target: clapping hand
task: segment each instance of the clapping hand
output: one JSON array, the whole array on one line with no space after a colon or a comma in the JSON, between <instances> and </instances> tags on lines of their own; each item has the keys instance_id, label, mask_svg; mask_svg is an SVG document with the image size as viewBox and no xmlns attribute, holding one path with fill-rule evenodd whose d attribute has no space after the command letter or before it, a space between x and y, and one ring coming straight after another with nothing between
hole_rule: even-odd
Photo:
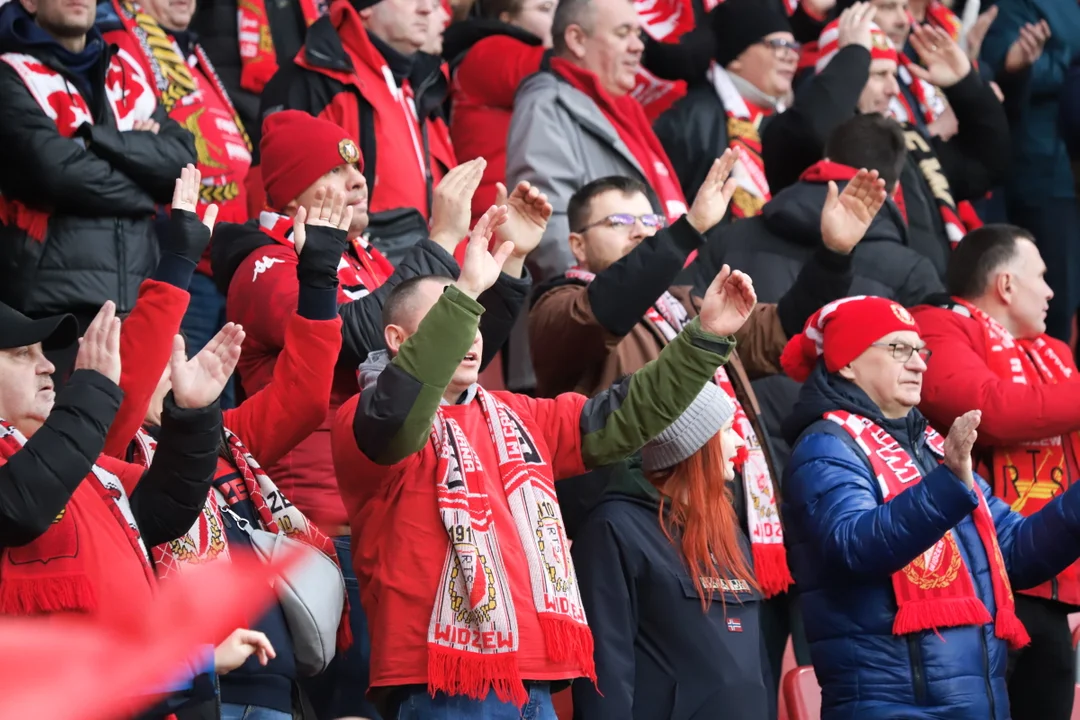
<instances>
[{"instance_id":1,"label":"clapping hand","mask_svg":"<svg viewBox=\"0 0 1080 720\"><path fill-rule=\"evenodd\" d=\"M316 190L314 198L310 208L299 207L293 221L293 241L296 252L300 255L306 242L306 234L305 225L311 226L332 227L345 232L350 228L354 212L353 206L346 204L346 193L342 191L330 191L325 187L321 187Z\"/></svg>"},{"instance_id":2,"label":"clapping hand","mask_svg":"<svg viewBox=\"0 0 1080 720\"><path fill-rule=\"evenodd\" d=\"M1012 73L1021 71L1031 66L1038 60L1042 53L1046 43L1051 38L1051 31L1046 19L1037 23L1027 24L1020 28L1019 35L1010 47L1005 58L1004 66L1006 71Z\"/></svg>"},{"instance_id":3,"label":"clapping hand","mask_svg":"<svg viewBox=\"0 0 1080 720\"><path fill-rule=\"evenodd\" d=\"M722 220L737 186L735 179L730 176L738 157L729 147L722 156L714 161L687 214L687 220L699 233L705 234Z\"/></svg>"},{"instance_id":4,"label":"clapping hand","mask_svg":"<svg viewBox=\"0 0 1080 720\"><path fill-rule=\"evenodd\" d=\"M178 407L185 408L205 408L219 397L234 370L241 353L241 348L245 335L243 328L235 323L227 323L194 358L187 360L184 339L179 335L174 336L173 351L170 361L173 397Z\"/></svg>"},{"instance_id":5,"label":"clapping hand","mask_svg":"<svg viewBox=\"0 0 1080 720\"><path fill-rule=\"evenodd\" d=\"M135 120L133 124L133 130L150 132L157 135L161 126L151 118L144 120Z\"/></svg>"},{"instance_id":6,"label":"clapping hand","mask_svg":"<svg viewBox=\"0 0 1080 720\"><path fill-rule=\"evenodd\" d=\"M944 450L944 463L965 485L969 490L974 486L973 465L971 454L978 436L977 429L981 421L981 410L971 410L955 420L945 441Z\"/></svg>"},{"instance_id":7,"label":"clapping hand","mask_svg":"<svg viewBox=\"0 0 1080 720\"><path fill-rule=\"evenodd\" d=\"M108 300L99 311L79 341L79 347L74 367L76 370L87 369L99 372L115 384L119 383L121 372L120 341L121 320L116 317L115 304Z\"/></svg>"},{"instance_id":8,"label":"clapping hand","mask_svg":"<svg viewBox=\"0 0 1080 720\"><path fill-rule=\"evenodd\" d=\"M913 74L940 88L951 88L971 72L971 61L965 53L946 31L940 28L924 24L913 26L910 38L911 43L925 67L921 68L911 63L908 67Z\"/></svg>"},{"instance_id":9,"label":"clapping hand","mask_svg":"<svg viewBox=\"0 0 1080 720\"><path fill-rule=\"evenodd\" d=\"M502 243L493 254L488 250L490 241L497 228L507 220L507 206L493 206L487 210L474 227L469 237L459 278L454 284L463 293L475 299L496 282L502 270L503 266L514 250L514 244L508 241Z\"/></svg>"},{"instance_id":10,"label":"clapping hand","mask_svg":"<svg viewBox=\"0 0 1080 720\"><path fill-rule=\"evenodd\" d=\"M199 200L199 191L201 187L201 173L194 165L189 163L182 169L180 178L176 180L171 206L172 210L181 210L197 214L197 208ZM219 207L215 204L209 204L205 210L202 222L211 233L215 225Z\"/></svg>"},{"instance_id":11,"label":"clapping hand","mask_svg":"<svg viewBox=\"0 0 1080 720\"><path fill-rule=\"evenodd\" d=\"M980 14L975 22L969 29L964 40L968 57L973 61L976 61L980 54L983 42L990 27L998 16L998 7L994 5Z\"/></svg>"},{"instance_id":12,"label":"clapping hand","mask_svg":"<svg viewBox=\"0 0 1080 720\"><path fill-rule=\"evenodd\" d=\"M849 45L860 45L868 50L872 50L872 26L877 8L868 2L858 2L841 12L838 25L837 45L839 50Z\"/></svg>"},{"instance_id":13,"label":"clapping hand","mask_svg":"<svg viewBox=\"0 0 1080 720\"><path fill-rule=\"evenodd\" d=\"M835 182L830 180L821 218L821 231L824 244L830 250L845 255L849 254L861 240L886 199L885 181L879 178L878 172L861 169L840 193Z\"/></svg>"},{"instance_id":14,"label":"clapping hand","mask_svg":"<svg viewBox=\"0 0 1080 720\"><path fill-rule=\"evenodd\" d=\"M699 314L700 323L703 329L710 333L721 336L733 335L740 329L749 317L757 301L751 278L740 271L733 271L725 264L710 285L705 294Z\"/></svg>"},{"instance_id":15,"label":"clapping hand","mask_svg":"<svg viewBox=\"0 0 1080 720\"><path fill-rule=\"evenodd\" d=\"M547 196L527 182L521 181L508 198L506 186L502 182L497 183L496 206L507 206L507 219L496 231L496 238L502 242L510 242L514 244L513 257L524 258L539 245L553 211L553 207L548 201Z\"/></svg>"},{"instance_id":16,"label":"clapping hand","mask_svg":"<svg viewBox=\"0 0 1080 720\"><path fill-rule=\"evenodd\" d=\"M438 184L434 191L431 216L431 239L452 255L457 245L468 233L472 214L471 207L473 197L482 179L486 164L484 158L477 158L459 165L449 171Z\"/></svg>"}]
</instances>

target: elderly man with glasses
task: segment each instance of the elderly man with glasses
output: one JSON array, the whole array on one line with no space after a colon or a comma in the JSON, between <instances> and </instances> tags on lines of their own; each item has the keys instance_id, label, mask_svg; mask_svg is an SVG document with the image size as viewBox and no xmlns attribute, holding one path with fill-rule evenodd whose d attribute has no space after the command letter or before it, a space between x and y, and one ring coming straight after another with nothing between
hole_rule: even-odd
<instances>
[{"instance_id":1,"label":"elderly man with glasses","mask_svg":"<svg viewBox=\"0 0 1080 720\"><path fill-rule=\"evenodd\" d=\"M1062 572L1080 556L1080 492L1069 489L1030 514L1015 511L973 470L972 449L984 433L981 420L992 433L990 398L970 399L943 440L919 411L927 369L942 362L940 346L932 359L922 324L894 300L860 295L830 303L813 316L783 352L784 370L804 386L785 429L795 448L784 476L784 517L791 568L799 584L799 599L816 675L822 689L822 718L983 718L1005 720L1014 716L1006 683L1007 653L1030 645L1032 628L1021 615L1018 592L1037 587ZM980 371L973 357L951 381L959 385ZM979 320L966 319L976 331Z\"/></svg>"},{"instance_id":2,"label":"elderly man with glasses","mask_svg":"<svg viewBox=\"0 0 1080 720\"><path fill-rule=\"evenodd\" d=\"M736 154L729 149L714 164L687 214L669 226L652 209L643 183L626 177L601 178L577 190L568 205L569 246L578 264L562 276L539 287L529 315L530 342L539 396L550 397L573 391L594 396L653 359L697 313L700 303L689 287L676 284L688 260L704 242L702 235L721 220L735 191L735 180L730 177ZM807 317L817 308L848 293L852 278L851 253L885 200L884 184L874 172L861 171L840 195L834 185L823 207L823 245L804 267L792 288L777 304L759 305L736 336L738 347L725 369L718 370L715 380L738 407L739 431L747 446L747 461L740 466L739 478L733 485L733 500L745 533L751 538L757 576L767 597L781 596L790 583L783 548L783 534L776 509L775 472L758 417L758 405L749 380L781 371L778 360L789 335L799 332ZM595 473L587 480L561 484L560 499L571 535L579 513L587 513L606 484L605 473ZM786 602L781 597L776 632L766 640L776 681L786 637Z\"/></svg>"}]
</instances>

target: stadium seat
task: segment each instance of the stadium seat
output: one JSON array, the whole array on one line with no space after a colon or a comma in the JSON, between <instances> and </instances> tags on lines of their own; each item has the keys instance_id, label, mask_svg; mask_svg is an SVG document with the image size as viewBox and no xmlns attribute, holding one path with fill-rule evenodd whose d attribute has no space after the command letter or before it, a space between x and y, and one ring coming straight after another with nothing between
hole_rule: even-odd
<instances>
[{"instance_id":1,"label":"stadium seat","mask_svg":"<svg viewBox=\"0 0 1080 720\"><path fill-rule=\"evenodd\" d=\"M819 686L812 666L799 666L785 675L782 686L783 695L789 720L820 720L821 710L821 695Z\"/></svg>"}]
</instances>

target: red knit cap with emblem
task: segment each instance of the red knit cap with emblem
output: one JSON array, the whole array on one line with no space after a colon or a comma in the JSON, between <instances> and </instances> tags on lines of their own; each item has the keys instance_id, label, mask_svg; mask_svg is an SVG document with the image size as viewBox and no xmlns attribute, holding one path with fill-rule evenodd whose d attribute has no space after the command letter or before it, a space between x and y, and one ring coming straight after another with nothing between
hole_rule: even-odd
<instances>
[{"instance_id":1,"label":"red knit cap with emblem","mask_svg":"<svg viewBox=\"0 0 1080 720\"><path fill-rule=\"evenodd\" d=\"M836 54L839 50L839 18L827 25L821 34L818 43L818 56L815 66L815 71L820 73ZM877 24L871 23L871 60L889 60L899 63L899 58L894 45Z\"/></svg>"},{"instance_id":2,"label":"red knit cap with emblem","mask_svg":"<svg viewBox=\"0 0 1080 720\"><path fill-rule=\"evenodd\" d=\"M363 171L363 161L356 138L335 123L295 110L283 110L270 115L265 119L260 147L260 164L268 205L279 212L323 175L342 164L356 164L359 170Z\"/></svg>"},{"instance_id":3,"label":"red knit cap with emblem","mask_svg":"<svg viewBox=\"0 0 1080 720\"><path fill-rule=\"evenodd\" d=\"M805 382L816 365L818 358L824 356L826 368L830 373L835 373L855 359L875 342L892 332L907 331L920 332L917 322L904 307L895 301L875 296L854 296L835 301L824 306L809 318L803 332L790 339L782 354L781 365L788 376L799 382Z\"/></svg>"}]
</instances>

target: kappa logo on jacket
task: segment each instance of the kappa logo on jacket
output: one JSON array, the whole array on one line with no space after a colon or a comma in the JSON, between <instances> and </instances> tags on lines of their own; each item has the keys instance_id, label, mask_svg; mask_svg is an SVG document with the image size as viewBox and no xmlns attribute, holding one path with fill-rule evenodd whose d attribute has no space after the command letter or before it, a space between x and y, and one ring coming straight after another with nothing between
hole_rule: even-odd
<instances>
[{"instance_id":1,"label":"kappa logo on jacket","mask_svg":"<svg viewBox=\"0 0 1080 720\"><path fill-rule=\"evenodd\" d=\"M284 261L279 258L273 258L265 255L256 261L254 269L252 281L254 282L259 275L268 270L274 265L283 263Z\"/></svg>"}]
</instances>

